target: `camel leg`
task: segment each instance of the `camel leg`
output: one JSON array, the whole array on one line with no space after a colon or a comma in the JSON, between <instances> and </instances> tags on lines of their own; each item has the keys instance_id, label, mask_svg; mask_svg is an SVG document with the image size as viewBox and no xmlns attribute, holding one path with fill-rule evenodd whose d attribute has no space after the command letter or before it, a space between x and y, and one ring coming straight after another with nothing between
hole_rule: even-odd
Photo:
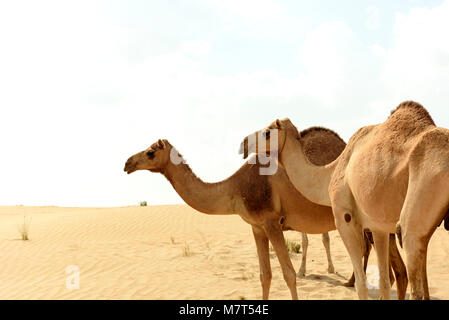
<instances>
[{"instance_id":1,"label":"camel leg","mask_svg":"<svg viewBox=\"0 0 449 320\"><path fill-rule=\"evenodd\" d=\"M366 236L365 237L365 249L363 257L364 265L363 264L363 269L366 275L367 264L368 266L368 261L371 249L371 244ZM349 287L354 287L355 281L355 275L353 271L351 278L344 284L344 286Z\"/></svg>"},{"instance_id":2,"label":"camel leg","mask_svg":"<svg viewBox=\"0 0 449 320\"><path fill-rule=\"evenodd\" d=\"M448 200L446 192L430 192L429 190L449 190L449 175L433 176L428 174L422 175L422 171L416 170L410 177L409 189L401 212L399 225L402 236L403 247L406 255L406 266L411 289L411 299L430 299L428 287L426 264L427 262L427 249L430 238L445 215L447 211Z\"/></svg>"},{"instance_id":3,"label":"camel leg","mask_svg":"<svg viewBox=\"0 0 449 320\"><path fill-rule=\"evenodd\" d=\"M337 230L338 230L351 259L354 271L355 279L355 286L360 300L368 300L368 291L366 283L366 275L363 268L363 256L365 252L365 246L366 246L362 229L356 222L352 214L347 211L342 211L334 210L334 213Z\"/></svg>"},{"instance_id":4,"label":"camel leg","mask_svg":"<svg viewBox=\"0 0 449 320\"><path fill-rule=\"evenodd\" d=\"M390 256L390 263L395 275L396 280L397 292L397 296L400 301L405 299L408 282L407 273L405 265L401 257L396 244L395 234L390 234L389 240L390 242L389 248ZM390 279L392 277L390 274ZM392 285L391 281L390 282Z\"/></svg>"},{"instance_id":5,"label":"camel leg","mask_svg":"<svg viewBox=\"0 0 449 320\"><path fill-rule=\"evenodd\" d=\"M298 300L297 290L296 283L296 274L289 255L287 248L285 244L285 239L282 231L280 228L278 223L274 221L267 221L265 224L265 230L267 235L269 239L272 244L278 258L283 273L284 279L288 286L290 290L291 294L293 300Z\"/></svg>"},{"instance_id":6,"label":"camel leg","mask_svg":"<svg viewBox=\"0 0 449 320\"><path fill-rule=\"evenodd\" d=\"M374 245L376 252L378 260L378 265L380 277L379 282L379 291L381 300L390 300L390 293L391 289L390 284L390 274L389 251L389 234L382 232L372 232L374 241Z\"/></svg>"},{"instance_id":7,"label":"camel leg","mask_svg":"<svg viewBox=\"0 0 449 320\"><path fill-rule=\"evenodd\" d=\"M272 276L271 269L269 254L269 244L268 239L263 229L255 226L252 227L256 244L259 261L260 273L260 279L262 287L262 296L264 300L268 300Z\"/></svg>"},{"instance_id":8,"label":"camel leg","mask_svg":"<svg viewBox=\"0 0 449 320\"><path fill-rule=\"evenodd\" d=\"M332 261L330 250L330 238L328 233L323 233L322 236L322 241L326 251L328 263L328 272L330 273L334 273L334 267Z\"/></svg>"},{"instance_id":9,"label":"camel leg","mask_svg":"<svg viewBox=\"0 0 449 320\"><path fill-rule=\"evenodd\" d=\"M428 297L425 296L426 292L428 296L428 288L424 288L427 286L426 272L426 259L425 255L427 254L427 241L410 236L403 240L405 253L406 253L406 262L408 275L410 280L411 288L411 299L416 300L421 300Z\"/></svg>"},{"instance_id":10,"label":"camel leg","mask_svg":"<svg viewBox=\"0 0 449 320\"><path fill-rule=\"evenodd\" d=\"M429 288L428 287L427 268L427 257L428 241L431 239L428 239L426 244L425 247L425 253L423 257L423 262L421 272L424 276L423 277L423 300L430 300Z\"/></svg>"},{"instance_id":11,"label":"camel leg","mask_svg":"<svg viewBox=\"0 0 449 320\"><path fill-rule=\"evenodd\" d=\"M395 280L394 273L392 268L391 261L390 261L388 266L389 274L390 286L391 288L394 284Z\"/></svg>"},{"instance_id":12,"label":"camel leg","mask_svg":"<svg viewBox=\"0 0 449 320\"><path fill-rule=\"evenodd\" d=\"M374 243L372 232L368 231L365 231L365 237L367 246L371 247L372 243ZM389 271L390 287L394 285L395 280L392 268L391 262L390 260L389 267ZM367 265L367 261L365 261L365 273L366 271Z\"/></svg>"},{"instance_id":13,"label":"camel leg","mask_svg":"<svg viewBox=\"0 0 449 320\"><path fill-rule=\"evenodd\" d=\"M300 277L304 277L306 272L306 262L308 246L308 237L306 233L302 233L302 256L301 265L297 275Z\"/></svg>"}]
</instances>

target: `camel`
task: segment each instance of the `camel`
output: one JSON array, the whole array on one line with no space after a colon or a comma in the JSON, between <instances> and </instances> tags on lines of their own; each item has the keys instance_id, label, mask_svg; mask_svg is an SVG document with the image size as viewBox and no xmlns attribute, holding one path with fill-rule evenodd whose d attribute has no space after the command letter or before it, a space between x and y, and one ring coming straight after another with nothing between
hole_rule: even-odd
<instances>
[{"instance_id":1,"label":"camel","mask_svg":"<svg viewBox=\"0 0 449 320\"><path fill-rule=\"evenodd\" d=\"M284 278L290 290L292 299L297 299L296 276L286 245L282 230L296 230L304 234L303 239L308 238L304 233L314 234L323 234L323 242L326 249L329 264L328 271L332 273L334 268L331 260L329 238L327 232L336 229L331 208L315 204L304 198L294 187L290 182L284 170L280 167L274 175L260 175L259 171L262 166L259 162L251 165L251 161L246 162L239 170L226 180L216 183L205 183L196 176L182 158L172 161L172 154L178 155L176 149L166 140L159 140L147 149L130 157L126 163L124 170L129 174L137 170L145 170L161 173L167 178L177 192L189 206L203 213L210 214L238 214L245 221L251 225L258 253L260 270L260 277L263 299L268 299L271 281L271 269L269 255L268 240L272 243L282 269ZM329 130L311 130L303 136L312 162L322 165L336 159L346 145L336 134ZM303 257L299 275L305 274L306 244L303 248Z\"/></svg>"},{"instance_id":2,"label":"camel","mask_svg":"<svg viewBox=\"0 0 449 320\"><path fill-rule=\"evenodd\" d=\"M324 169L325 163L315 163L309 160L312 158L311 152L320 148L311 149L307 147L307 141L303 138L310 134L310 131L324 131L329 130L324 128L316 127L305 130L299 134L296 128L288 118L283 120L277 120L265 129L256 132L244 138L243 142L241 143L239 153L244 155L246 159L250 153L270 153L274 151L278 156L279 163L285 170L290 179L292 179L291 175L298 180L291 180L291 182L300 181L302 176L308 177L308 183L303 185L293 184L298 191L303 192L305 197L310 200L313 199L318 200L310 196L315 184L322 179L324 179L323 185L327 185L330 178L324 174L317 176L315 172L309 177L307 175L307 166ZM397 295L399 300L405 300L408 281L406 268L397 248L394 234L391 234L389 240L390 244L389 249L390 266L389 271L390 284L395 283L391 269L392 267L397 283ZM369 256L372 242L374 243L371 232L366 229L363 235L364 240L361 246L364 260L363 271L366 271ZM272 129L276 129L278 141L276 145L279 146L276 150L271 149L270 133ZM350 279L344 286L353 286L355 281L355 276L354 272ZM322 201L321 205L332 206L329 202ZM321 144L325 141L316 141L315 144ZM299 157L295 162L293 155ZM266 140L261 144L259 139ZM322 146L321 149L326 149L326 146ZM328 164L329 166L337 160Z\"/></svg>"},{"instance_id":3,"label":"camel","mask_svg":"<svg viewBox=\"0 0 449 320\"><path fill-rule=\"evenodd\" d=\"M396 247L395 239L391 235L396 233L405 253L407 272L411 283L411 299L429 299L426 266L427 247L432 234L442 221L449 227L449 201L447 193L449 181L449 130L437 127L425 108L416 102L407 101L400 104L383 123L360 128L351 138L342 154L333 162L324 166L317 166L308 161L301 144L301 137L289 119L277 120L256 134L263 136L266 141L264 149L259 150L256 144L248 145L248 136L242 143L240 151L246 155L251 152L267 152L276 151L279 155L279 162L284 168L293 185L309 200L317 204L332 206L336 225L353 264L357 292L360 299L367 299L366 275L363 271L362 256L365 250L364 232L371 231L377 255L380 276L379 291L381 299L390 299L390 284L388 280L388 249L392 263L391 249ZM277 146L275 151L269 142L270 129L277 129Z\"/></svg>"}]
</instances>

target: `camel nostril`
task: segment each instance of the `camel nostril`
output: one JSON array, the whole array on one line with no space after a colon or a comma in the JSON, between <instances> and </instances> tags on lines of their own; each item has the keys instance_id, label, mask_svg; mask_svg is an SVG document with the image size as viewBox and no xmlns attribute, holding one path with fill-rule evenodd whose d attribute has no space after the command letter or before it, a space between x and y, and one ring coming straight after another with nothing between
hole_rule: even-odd
<instances>
[{"instance_id":1,"label":"camel nostril","mask_svg":"<svg viewBox=\"0 0 449 320\"><path fill-rule=\"evenodd\" d=\"M128 159L125 164L124 170L125 172L130 170L128 169L130 168L132 163L131 163L130 159Z\"/></svg>"}]
</instances>

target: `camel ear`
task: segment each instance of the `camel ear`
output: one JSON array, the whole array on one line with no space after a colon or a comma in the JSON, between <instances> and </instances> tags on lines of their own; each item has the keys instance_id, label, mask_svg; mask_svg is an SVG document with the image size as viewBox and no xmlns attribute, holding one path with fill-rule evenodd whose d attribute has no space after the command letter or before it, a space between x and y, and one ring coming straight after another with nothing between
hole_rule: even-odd
<instances>
[{"instance_id":1,"label":"camel ear","mask_svg":"<svg viewBox=\"0 0 449 320\"><path fill-rule=\"evenodd\" d=\"M281 128L282 125L280 120L278 118L275 122L275 124L278 129Z\"/></svg>"},{"instance_id":2,"label":"camel ear","mask_svg":"<svg viewBox=\"0 0 449 320\"><path fill-rule=\"evenodd\" d=\"M158 146L159 148L164 149L165 148L165 144L160 138L158 141Z\"/></svg>"}]
</instances>

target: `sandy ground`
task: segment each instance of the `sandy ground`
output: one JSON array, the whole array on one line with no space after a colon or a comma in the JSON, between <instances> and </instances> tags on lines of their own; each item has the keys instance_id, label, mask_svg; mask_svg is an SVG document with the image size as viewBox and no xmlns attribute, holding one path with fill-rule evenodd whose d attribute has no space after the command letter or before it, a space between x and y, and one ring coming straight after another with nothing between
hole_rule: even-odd
<instances>
[{"instance_id":1,"label":"sandy ground","mask_svg":"<svg viewBox=\"0 0 449 320\"><path fill-rule=\"evenodd\" d=\"M183 205L170 206L98 208L22 207L0 207L0 299L242 299L261 299L257 254L250 226L237 216L208 216ZM331 247L336 273L327 274L327 261L320 235L309 235L308 265L306 277L296 279L300 299L357 299L355 289L341 286L352 273L351 263L337 232L333 231L331 235ZM439 227L430 243L428 259L429 287L432 299L449 299L449 233ZM291 299L274 252L270 252L273 277L270 295L270 299ZM79 269L79 289L67 289L66 282L75 278L75 272L66 268L73 265ZM30 224L29 241L20 240L19 226L23 224L24 215ZM301 241L300 233L289 231L284 234L290 240ZM294 267L299 270L301 254L291 254ZM372 289L369 296L377 299L377 291ZM369 263L375 265L375 253ZM396 297L395 286L391 296Z\"/></svg>"}]
</instances>

